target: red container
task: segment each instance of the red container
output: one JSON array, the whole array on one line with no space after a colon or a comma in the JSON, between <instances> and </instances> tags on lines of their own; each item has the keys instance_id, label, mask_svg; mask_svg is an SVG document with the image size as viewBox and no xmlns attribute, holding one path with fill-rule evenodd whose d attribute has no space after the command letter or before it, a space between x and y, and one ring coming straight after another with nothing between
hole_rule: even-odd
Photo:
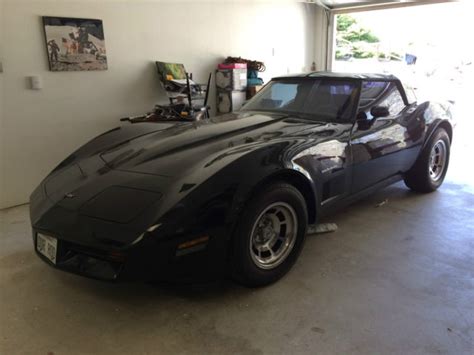
<instances>
[{"instance_id":1,"label":"red container","mask_svg":"<svg viewBox=\"0 0 474 355\"><path fill-rule=\"evenodd\" d=\"M218 69L245 69L247 68L247 64L245 63L229 63L227 64L218 64Z\"/></svg>"}]
</instances>

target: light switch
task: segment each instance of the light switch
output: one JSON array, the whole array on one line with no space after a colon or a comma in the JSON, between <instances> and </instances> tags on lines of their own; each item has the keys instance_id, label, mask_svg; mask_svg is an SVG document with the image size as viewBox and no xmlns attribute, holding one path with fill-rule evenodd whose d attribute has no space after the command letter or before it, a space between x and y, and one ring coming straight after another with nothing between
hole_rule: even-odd
<instances>
[{"instance_id":1,"label":"light switch","mask_svg":"<svg viewBox=\"0 0 474 355\"><path fill-rule=\"evenodd\" d=\"M43 88L43 84L42 80L40 76L31 76L29 77L31 85L31 89L36 90L40 90Z\"/></svg>"}]
</instances>

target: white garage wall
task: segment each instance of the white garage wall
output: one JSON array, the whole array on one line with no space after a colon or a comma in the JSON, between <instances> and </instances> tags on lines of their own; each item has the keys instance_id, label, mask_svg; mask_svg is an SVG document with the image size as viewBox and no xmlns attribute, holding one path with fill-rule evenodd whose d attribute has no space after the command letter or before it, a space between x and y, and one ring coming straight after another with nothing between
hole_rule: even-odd
<instances>
[{"instance_id":1,"label":"white garage wall","mask_svg":"<svg viewBox=\"0 0 474 355\"><path fill-rule=\"evenodd\" d=\"M3 37L4 33L3 6L3 0L0 0L0 67L1 65L0 72L0 209L4 200L4 185L3 181L4 177L4 162L3 147L4 143L3 134L4 131L3 126L3 113L4 109L3 100L3 72L2 74L3 66Z\"/></svg>"},{"instance_id":2,"label":"white garage wall","mask_svg":"<svg viewBox=\"0 0 474 355\"><path fill-rule=\"evenodd\" d=\"M198 82L204 82L209 72L214 71L216 64L229 55L263 60L268 68L263 78L309 69L314 56L316 6L294 2L264 3L251 1L241 2L227 2L131 1L15 0L3 0L4 8L0 26L4 42L3 71L0 75L0 182L2 186L0 193L0 208L27 202L30 193L46 174L73 150L99 133L119 125L118 119L123 116L139 114L151 109L156 102L166 100L158 82L153 60L182 62ZM105 71L87 72L49 72L41 20L41 15L73 17L97 18L103 20L109 69ZM39 75L45 87L39 91L29 90L26 76ZM2 101L2 83L4 88Z\"/></svg>"}]
</instances>

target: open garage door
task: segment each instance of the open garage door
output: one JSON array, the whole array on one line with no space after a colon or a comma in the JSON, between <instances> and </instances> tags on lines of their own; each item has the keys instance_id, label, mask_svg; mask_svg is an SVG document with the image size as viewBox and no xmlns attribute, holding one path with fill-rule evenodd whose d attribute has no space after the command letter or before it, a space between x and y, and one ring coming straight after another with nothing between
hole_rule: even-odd
<instances>
[{"instance_id":1,"label":"open garage door","mask_svg":"<svg viewBox=\"0 0 474 355\"><path fill-rule=\"evenodd\" d=\"M474 8L474 2L470 1L461 2L441 1L383 3L379 2L343 4L339 1L325 1L326 5L332 5L330 11L327 68L337 72L365 72L388 73L398 76L405 85L413 89L419 102L430 101L445 102L452 106L452 112L457 121L457 127L453 146L452 164L459 167L450 169L451 177L464 182L468 185L473 185L463 173L467 157L465 153L474 150L474 145L469 137L474 125L470 117L471 84L474 79L474 49L469 38L472 31L472 16ZM412 6L421 4L425 6Z\"/></svg>"}]
</instances>

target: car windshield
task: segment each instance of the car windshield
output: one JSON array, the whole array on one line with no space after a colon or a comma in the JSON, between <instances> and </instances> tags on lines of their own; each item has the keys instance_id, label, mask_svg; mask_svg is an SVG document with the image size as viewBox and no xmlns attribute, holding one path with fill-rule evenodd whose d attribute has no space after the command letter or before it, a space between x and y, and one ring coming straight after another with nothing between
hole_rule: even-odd
<instances>
[{"instance_id":1,"label":"car windshield","mask_svg":"<svg viewBox=\"0 0 474 355\"><path fill-rule=\"evenodd\" d=\"M328 78L318 79L308 79L287 79L271 81L253 98L243 107L242 111L266 111L290 114L305 118L323 121L341 121L350 120L353 113L354 107L356 100L357 83L353 81L336 80Z\"/></svg>"}]
</instances>

